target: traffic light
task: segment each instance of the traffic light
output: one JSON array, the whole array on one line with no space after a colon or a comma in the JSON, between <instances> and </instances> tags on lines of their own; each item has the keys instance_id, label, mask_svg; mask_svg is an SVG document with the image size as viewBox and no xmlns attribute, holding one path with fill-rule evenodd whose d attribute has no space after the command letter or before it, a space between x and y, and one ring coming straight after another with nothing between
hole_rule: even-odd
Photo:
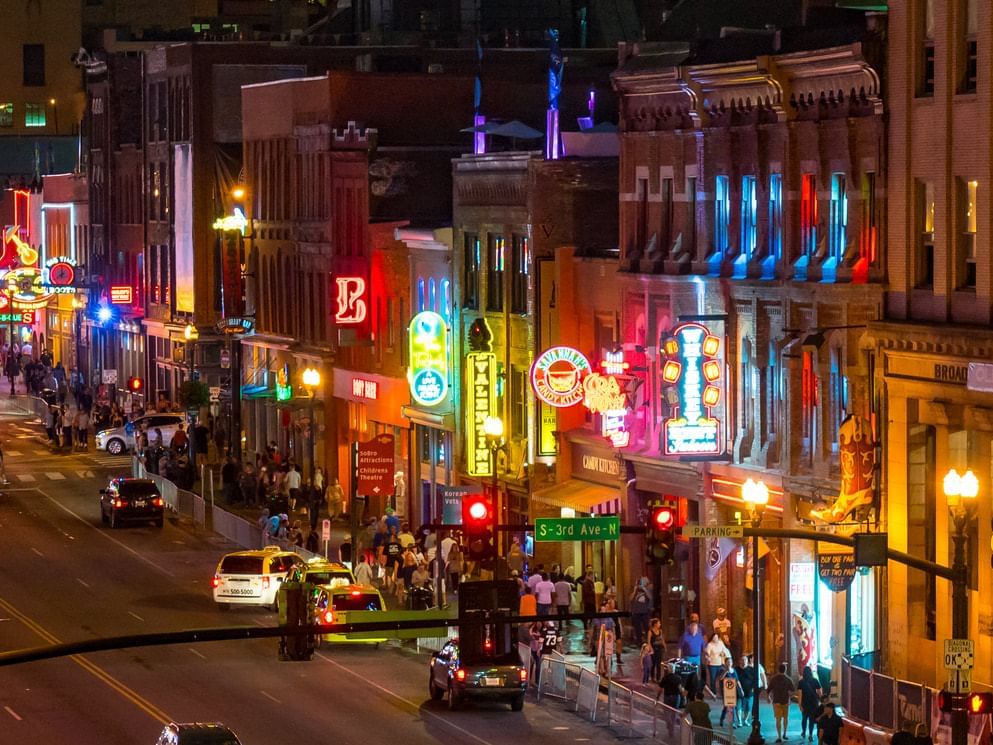
<instances>
[{"instance_id":1,"label":"traffic light","mask_svg":"<svg viewBox=\"0 0 993 745\"><path fill-rule=\"evenodd\" d=\"M474 561L483 561L496 559L495 526L495 512L491 500L482 494L464 495L462 505L462 522L466 535L467 552L470 559Z\"/></svg>"},{"instance_id":2,"label":"traffic light","mask_svg":"<svg viewBox=\"0 0 993 745\"><path fill-rule=\"evenodd\" d=\"M647 537L647 550L649 563L670 564L674 558L676 513L675 506L658 506L651 509Z\"/></svg>"},{"instance_id":3,"label":"traffic light","mask_svg":"<svg viewBox=\"0 0 993 745\"><path fill-rule=\"evenodd\" d=\"M128 389L131 393L138 394L142 392L144 387L144 382L142 378L138 377L129 377L127 385Z\"/></svg>"},{"instance_id":4,"label":"traffic light","mask_svg":"<svg viewBox=\"0 0 993 745\"><path fill-rule=\"evenodd\" d=\"M962 693L954 693L943 690L939 692L938 701L940 712L966 712L971 715L987 715L993 712L993 693L986 692Z\"/></svg>"}]
</instances>

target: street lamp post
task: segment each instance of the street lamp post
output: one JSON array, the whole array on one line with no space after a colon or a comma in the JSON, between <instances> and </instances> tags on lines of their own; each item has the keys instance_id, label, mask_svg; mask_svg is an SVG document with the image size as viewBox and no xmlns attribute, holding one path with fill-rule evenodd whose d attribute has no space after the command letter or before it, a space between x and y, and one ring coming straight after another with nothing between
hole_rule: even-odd
<instances>
[{"instance_id":1,"label":"street lamp post","mask_svg":"<svg viewBox=\"0 0 993 745\"><path fill-rule=\"evenodd\" d=\"M483 424L484 433L490 448L492 457L491 470L492 477L491 486L492 494L491 498L494 512L494 527L499 524L502 513L499 504L499 492L497 468L497 454L504 446L504 422L497 416L487 416ZM494 579L499 579L500 555L494 559ZM500 533L496 532L494 536L494 541L497 548L497 554L501 553Z\"/></svg>"},{"instance_id":2,"label":"street lamp post","mask_svg":"<svg viewBox=\"0 0 993 745\"><path fill-rule=\"evenodd\" d=\"M310 422L309 450L310 468L310 477L312 481L316 471L316 431L315 408L314 404L316 391L321 382L321 377L319 371L315 368L308 367L303 371L302 380L304 385L307 389L310 396L309 418Z\"/></svg>"},{"instance_id":3,"label":"street lamp post","mask_svg":"<svg viewBox=\"0 0 993 745\"><path fill-rule=\"evenodd\" d=\"M759 564L759 536L753 533L752 540L753 625L753 666L757 677L759 673L759 668L762 664L761 606L762 596ZM769 495L768 488L761 480L757 481L748 478L743 486L742 495L750 515L752 527L756 529L760 527L764 510L768 503ZM760 711L759 696L753 691L751 732L746 745L762 745L765 741L761 734Z\"/></svg>"},{"instance_id":4,"label":"street lamp post","mask_svg":"<svg viewBox=\"0 0 993 745\"><path fill-rule=\"evenodd\" d=\"M970 469L961 475L953 468L945 475L943 482L943 489L953 522L953 553L952 570L954 577L952 584L952 636L956 639L967 639L969 635L968 600L968 586L969 568L967 563L968 527L975 514L975 501L979 488L978 479ZM968 714L964 711L953 711L952 716L952 745L968 745Z\"/></svg>"},{"instance_id":5,"label":"street lamp post","mask_svg":"<svg viewBox=\"0 0 993 745\"><path fill-rule=\"evenodd\" d=\"M184 337L186 344L189 369L189 379L192 383L194 379L195 353L195 347L199 334L197 328L192 324L187 324L184 329ZM195 479L197 464L197 456L194 432L197 420L198 412L190 415L190 430L188 435L190 458L190 462L194 470L194 477Z\"/></svg>"}]
</instances>

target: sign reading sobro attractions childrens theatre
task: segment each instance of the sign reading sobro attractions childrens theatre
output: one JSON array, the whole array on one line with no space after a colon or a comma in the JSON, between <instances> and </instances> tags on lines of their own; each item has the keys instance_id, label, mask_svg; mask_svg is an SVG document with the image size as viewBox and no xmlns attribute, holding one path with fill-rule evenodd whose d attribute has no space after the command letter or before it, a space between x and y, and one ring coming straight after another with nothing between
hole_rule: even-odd
<instances>
[{"instance_id":1,"label":"sign reading sobro attractions childrens theatre","mask_svg":"<svg viewBox=\"0 0 993 745\"><path fill-rule=\"evenodd\" d=\"M408 380L412 397L415 402L424 406L435 406L443 402L447 396L449 386L448 335L447 325L440 314L430 311L423 311L414 316L409 325L409 359Z\"/></svg>"},{"instance_id":2,"label":"sign reading sobro attractions childrens theatre","mask_svg":"<svg viewBox=\"0 0 993 745\"><path fill-rule=\"evenodd\" d=\"M676 328L669 339L664 342L665 360L662 371L663 385L672 388L677 396L670 416L663 424L663 450L666 455L719 456L723 451L720 419L715 415L721 402L723 391L723 362L720 357L721 340L700 323L686 323Z\"/></svg>"}]
</instances>

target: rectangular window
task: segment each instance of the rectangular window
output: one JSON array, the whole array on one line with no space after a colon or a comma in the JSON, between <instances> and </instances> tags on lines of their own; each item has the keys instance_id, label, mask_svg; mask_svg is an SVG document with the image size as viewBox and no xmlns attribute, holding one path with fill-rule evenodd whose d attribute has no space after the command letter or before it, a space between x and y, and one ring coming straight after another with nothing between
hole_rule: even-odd
<instances>
[{"instance_id":1,"label":"rectangular window","mask_svg":"<svg viewBox=\"0 0 993 745\"><path fill-rule=\"evenodd\" d=\"M861 182L861 230L859 252L859 258L873 266L877 260L879 226L876 204L876 174L872 172L867 172L862 175Z\"/></svg>"},{"instance_id":2,"label":"rectangular window","mask_svg":"<svg viewBox=\"0 0 993 745\"><path fill-rule=\"evenodd\" d=\"M757 201L756 178L752 176L743 176L741 186L741 253L749 260L754 258L757 245Z\"/></svg>"},{"instance_id":3,"label":"rectangular window","mask_svg":"<svg viewBox=\"0 0 993 745\"><path fill-rule=\"evenodd\" d=\"M961 228L958 257L958 285L960 289L975 289L976 283L976 243L977 221L977 202L978 182L974 180L964 181L960 180L958 186L959 216Z\"/></svg>"},{"instance_id":4,"label":"rectangular window","mask_svg":"<svg viewBox=\"0 0 993 745\"><path fill-rule=\"evenodd\" d=\"M932 288L934 281L934 267L935 251L934 232L935 204L934 187L932 183L918 181L915 185L915 219L917 226L917 241L915 263L915 286L922 288Z\"/></svg>"},{"instance_id":5,"label":"rectangular window","mask_svg":"<svg viewBox=\"0 0 993 745\"><path fill-rule=\"evenodd\" d=\"M23 70L23 85L26 87L41 87L46 85L45 64L45 48L43 44L24 44L22 48Z\"/></svg>"},{"instance_id":6,"label":"rectangular window","mask_svg":"<svg viewBox=\"0 0 993 745\"><path fill-rule=\"evenodd\" d=\"M908 427L907 440L907 517L906 536L908 553L929 561L935 561L937 557L936 544L936 484L937 480L935 427L926 425L913 424ZM922 634L932 640L936 639L936 577L914 569L907 569L907 601L908 624L918 634Z\"/></svg>"},{"instance_id":7,"label":"rectangular window","mask_svg":"<svg viewBox=\"0 0 993 745\"><path fill-rule=\"evenodd\" d=\"M730 187L729 176L721 175L715 178L715 214L714 247L716 253L723 255L727 253L729 242L730 210Z\"/></svg>"},{"instance_id":8,"label":"rectangular window","mask_svg":"<svg viewBox=\"0 0 993 745\"><path fill-rule=\"evenodd\" d=\"M918 6L920 14L919 26L921 34L918 91L918 96L932 96L934 92L935 72L935 43L934 0L919 0Z\"/></svg>"},{"instance_id":9,"label":"rectangular window","mask_svg":"<svg viewBox=\"0 0 993 745\"><path fill-rule=\"evenodd\" d=\"M648 179L638 179L637 184L637 208L635 242L635 253L640 255L645 248L647 240L648 188Z\"/></svg>"},{"instance_id":10,"label":"rectangular window","mask_svg":"<svg viewBox=\"0 0 993 745\"><path fill-rule=\"evenodd\" d=\"M782 190L782 174L772 173L769 177L769 229L768 233L769 239L768 253L778 262L782 257L782 221L783 213Z\"/></svg>"},{"instance_id":11,"label":"rectangular window","mask_svg":"<svg viewBox=\"0 0 993 745\"><path fill-rule=\"evenodd\" d=\"M815 254L817 245L817 207L816 176L812 174L803 174L801 185L800 212L800 247L801 255L811 257Z\"/></svg>"},{"instance_id":12,"label":"rectangular window","mask_svg":"<svg viewBox=\"0 0 993 745\"><path fill-rule=\"evenodd\" d=\"M149 255L147 264L149 296L149 302L157 304L160 302L160 286L158 274L159 269L158 254L158 250L156 245L149 245L148 250Z\"/></svg>"},{"instance_id":13,"label":"rectangular window","mask_svg":"<svg viewBox=\"0 0 993 745\"><path fill-rule=\"evenodd\" d=\"M801 394L802 415L801 419L802 449L809 459L816 450L818 396L819 380L815 370L813 355L808 351L804 351L802 357Z\"/></svg>"},{"instance_id":14,"label":"rectangular window","mask_svg":"<svg viewBox=\"0 0 993 745\"><path fill-rule=\"evenodd\" d=\"M975 93L977 89L978 57L978 0L964 0L961 52L961 67L959 93Z\"/></svg>"},{"instance_id":15,"label":"rectangular window","mask_svg":"<svg viewBox=\"0 0 993 745\"><path fill-rule=\"evenodd\" d=\"M845 173L834 173L831 178L830 223L829 228L829 257L839 261L844 258L847 242L847 225L848 213L847 182Z\"/></svg>"},{"instance_id":16,"label":"rectangular window","mask_svg":"<svg viewBox=\"0 0 993 745\"><path fill-rule=\"evenodd\" d=\"M505 240L503 236L491 234L488 238L488 271L487 298L487 310L501 312L503 308L505 261Z\"/></svg>"},{"instance_id":17,"label":"rectangular window","mask_svg":"<svg viewBox=\"0 0 993 745\"><path fill-rule=\"evenodd\" d=\"M473 310L479 309L479 276L481 260L481 244L478 234L468 233L464 235L463 278L463 308Z\"/></svg>"},{"instance_id":18,"label":"rectangular window","mask_svg":"<svg viewBox=\"0 0 993 745\"><path fill-rule=\"evenodd\" d=\"M14 103L0 103L0 127L4 127L9 128L14 126Z\"/></svg>"},{"instance_id":19,"label":"rectangular window","mask_svg":"<svg viewBox=\"0 0 993 745\"><path fill-rule=\"evenodd\" d=\"M658 246L663 256L667 256L672 246L673 236L673 178L663 178L661 181L661 202L660 207L661 213L660 218L659 239Z\"/></svg>"},{"instance_id":20,"label":"rectangular window","mask_svg":"<svg viewBox=\"0 0 993 745\"><path fill-rule=\"evenodd\" d=\"M46 109L45 104L31 103L25 104L25 127L42 127L46 126Z\"/></svg>"},{"instance_id":21,"label":"rectangular window","mask_svg":"<svg viewBox=\"0 0 993 745\"><path fill-rule=\"evenodd\" d=\"M527 438L528 428L527 393L528 381L527 370L513 366L511 377L511 439L520 440Z\"/></svg>"},{"instance_id":22,"label":"rectangular window","mask_svg":"<svg viewBox=\"0 0 993 745\"><path fill-rule=\"evenodd\" d=\"M522 235L514 234L512 238L513 246L513 268L511 294L511 312L522 314L527 313L530 266L531 262L529 237Z\"/></svg>"},{"instance_id":23,"label":"rectangular window","mask_svg":"<svg viewBox=\"0 0 993 745\"><path fill-rule=\"evenodd\" d=\"M696 256L696 218L697 196L697 180L694 176L686 179L686 190L687 206L685 238L683 245L684 249L690 251L692 256Z\"/></svg>"}]
</instances>

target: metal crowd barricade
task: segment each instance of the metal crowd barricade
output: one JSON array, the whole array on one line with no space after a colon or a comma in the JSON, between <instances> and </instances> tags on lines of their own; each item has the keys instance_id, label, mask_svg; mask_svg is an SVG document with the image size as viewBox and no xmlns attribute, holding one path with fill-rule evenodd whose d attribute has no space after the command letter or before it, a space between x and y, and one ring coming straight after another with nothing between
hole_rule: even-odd
<instances>
[{"instance_id":1,"label":"metal crowd barricade","mask_svg":"<svg viewBox=\"0 0 993 745\"><path fill-rule=\"evenodd\" d=\"M546 696L564 700L568 699L567 680L567 664L562 660L552 655L544 655L541 661L541 672L537 695L539 701Z\"/></svg>"},{"instance_id":2,"label":"metal crowd barricade","mask_svg":"<svg viewBox=\"0 0 993 745\"><path fill-rule=\"evenodd\" d=\"M211 514L213 530L239 546L256 548L262 546L262 531L258 524L244 519L227 511L215 504L212 508Z\"/></svg>"},{"instance_id":3,"label":"metal crowd barricade","mask_svg":"<svg viewBox=\"0 0 993 745\"><path fill-rule=\"evenodd\" d=\"M595 722L596 720L599 697L600 676L587 668L581 668L578 687L575 702L575 712L580 713L584 711L589 712L590 720Z\"/></svg>"}]
</instances>

